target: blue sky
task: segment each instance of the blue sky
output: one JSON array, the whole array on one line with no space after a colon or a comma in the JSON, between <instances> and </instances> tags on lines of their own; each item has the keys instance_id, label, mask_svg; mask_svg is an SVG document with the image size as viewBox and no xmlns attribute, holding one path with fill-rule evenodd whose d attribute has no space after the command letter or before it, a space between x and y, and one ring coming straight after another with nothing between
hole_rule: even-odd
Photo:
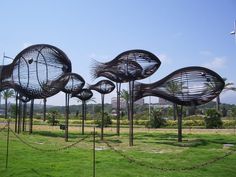
<instances>
[{"instance_id":1,"label":"blue sky","mask_svg":"<svg viewBox=\"0 0 236 177\"><path fill-rule=\"evenodd\" d=\"M90 84L95 83L99 80L91 80L90 73L91 64L93 59L103 62L109 61L122 52L132 49L144 49L153 53L159 57L162 62L162 64L158 71L149 79L142 82L154 82L162 78L177 69L188 66L205 66L219 73L222 77L226 77L228 81L236 83L236 39L229 33L233 30L236 17L236 0L226 0L222 1L218 0L121 0L117 1L105 0L96 1L88 0L84 1L80 0L42 0L38 1L26 0L9 0L1 2L0 19L1 24L0 35L0 55L4 53L9 56L14 57L23 49L31 44L45 43L57 46L67 54L73 65L72 71L79 74ZM236 104L236 93L232 92L225 92L221 96L223 102ZM62 93L48 99L48 104L60 105L64 104L64 97ZM106 102L110 102L110 98L115 95L115 91L110 95L106 96ZM94 92L98 102L100 102L100 95ZM157 98L151 98L154 103ZM72 99L71 104L76 102ZM5 63L10 62L6 60Z\"/></svg>"}]
</instances>

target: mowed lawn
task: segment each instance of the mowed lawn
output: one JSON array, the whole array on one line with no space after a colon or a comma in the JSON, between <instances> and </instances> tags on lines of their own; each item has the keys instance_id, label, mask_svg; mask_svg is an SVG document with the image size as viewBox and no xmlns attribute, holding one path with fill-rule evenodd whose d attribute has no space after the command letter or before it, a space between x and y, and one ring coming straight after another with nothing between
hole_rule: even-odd
<instances>
[{"instance_id":1,"label":"mowed lawn","mask_svg":"<svg viewBox=\"0 0 236 177\"><path fill-rule=\"evenodd\" d=\"M233 151L236 150L236 138L233 131L229 131L195 130L185 130L183 136L183 143L177 143L177 139L176 130L154 130L134 129L135 138L133 147L129 147L127 129L123 130L120 137L116 136L114 130L107 129L105 137L105 141L101 141L98 134L96 136L96 176L99 177L186 177L197 177L201 176L208 177L221 177L223 176L232 177L236 176L236 153ZM82 136L79 131L73 130L70 131L69 142L65 142L63 137L64 132L56 128L47 129L42 127L38 127L31 136L27 132L17 136L10 132L8 168L5 168L6 162L6 150L7 130L0 131L0 177L8 177L12 176L17 177L89 177L93 176L93 137L90 131L92 129L87 129L86 134ZM95 129L99 133L100 129ZM227 147L231 145L235 145L232 147Z\"/></svg>"}]
</instances>

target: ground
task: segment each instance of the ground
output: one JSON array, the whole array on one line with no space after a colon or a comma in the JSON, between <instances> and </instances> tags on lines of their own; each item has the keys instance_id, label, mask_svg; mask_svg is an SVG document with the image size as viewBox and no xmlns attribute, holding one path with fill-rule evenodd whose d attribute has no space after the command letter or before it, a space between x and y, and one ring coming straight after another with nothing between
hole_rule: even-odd
<instances>
[{"instance_id":1,"label":"ground","mask_svg":"<svg viewBox=\"0 0 236 177\"><path fill-rule=\"evenodd\" d=\"M96 177L105 177L136 176L145 177L164 176L168 177L177 176L197 176L210 176L219 177L223 176L232 177L236 175L236 153L234 153L236 142L236 137L233 129L229 130L221 129L216 130L198 129L183 129L183 143L177 143L177 129L154 129L136 128L134 132L135 138L133 147L128 147L128 129L123 128L119 137L115 135L115 128L106 128L105 133L105 140L101 141L99 135L100 129L96 127ZM81 135L81 127L69 127L70 134L68 143L64 141L64 131L60 130L58 126L45 126L39 125L34 127L33 135L29 135L28 132L18 135L10 131L9 155L8 162L8 169L5 168L6 162L6 143L7 131L1 129L0 136L0 172L1 176L6 177L10 176L25 177L49 176L56 177L62 176L75 177L82 177L93 176L93 143L92 128L86 128L86 135Z\"/></svg>"}]
</instances>

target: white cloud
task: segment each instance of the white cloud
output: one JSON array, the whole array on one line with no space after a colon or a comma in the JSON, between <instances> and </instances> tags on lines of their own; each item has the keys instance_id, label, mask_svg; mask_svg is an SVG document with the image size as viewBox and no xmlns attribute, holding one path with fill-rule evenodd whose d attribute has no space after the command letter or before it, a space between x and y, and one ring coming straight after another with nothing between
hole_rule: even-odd
<instances>
[{"instance_id":1,"label":"white cloud","mask_svg":"<svg viewBox=\"0 0 236 177\"><path fill-rule=\"evenodd\" d=\"M212 54L212 52L208 50L202 50L201 52L200 50L200 55L207 56L211 56Z\"/></svg>"},{"instance_id":2,"label":"white cloud","mask_svg":"<svg viewBox=\"0 0 236 177\"><path fill-rule=\"evenodd\" d=\"M158 58L161 60L162 64L171 64L172 62L172 61L169 57L168 58L166 54L161 54L157 56L159 57Z\"/></svg>"},{"instance_id":3,"label":"white cloud","mask_svg":"<svg viewBox=\"0 0 236 177\"><path fill-rule=\"evenodd\" d=\"M216 57L211 61L209 62L204 64L204 66L212 69L220 69L225 67L226 65L226 61L227 61L225 57Z\"/></svg>"},{"instance_id":4,"label":"white cloud","mask_svg":"<svg viewBox=\"0 0 236 177\"><path fill-rule=\"evenodd\" d=\"M23 49L24 49L32 45L30 42L27 42L23 43Z\"/></svg>"}]
</instances>

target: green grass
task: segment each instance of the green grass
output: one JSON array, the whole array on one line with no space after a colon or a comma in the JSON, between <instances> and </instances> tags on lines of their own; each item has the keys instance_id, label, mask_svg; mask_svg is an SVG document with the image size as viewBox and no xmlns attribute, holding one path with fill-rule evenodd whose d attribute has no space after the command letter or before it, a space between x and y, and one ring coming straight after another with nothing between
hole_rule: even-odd
<instances>
[{"instance_id":1,"label":"green grass","mask_svg":"<svg viewBox=\"0 0 236 177\"><path fill-rule=\"evenodd\" d=\"M104 150L96 151L96 176L99 177L188 177L197 177L201 176L208 177L221 177L223 176L232 177L236 175L236 153L221 159L217 160L217 158L223 157L226 153L232 151L232 148L223 148L223 144L236 144L236 136L228 134L186 134L183 138L183 143L177 143L177 138L176 134L169 132L163 133L153 132L135 132L135 139L133 148L128 146L128 133L122 133L120 137L110 134L106 135L105 139L111 147L108 147L106 143L100 141L99 137L96 138L96 147ZM88 138L72 147L68 149L59 151L46 151L64 147L76 142L86 136L78 135L76 132L70 133L69 142L64 142L62 131L38 131L29 136L27 133L19 135L22 140L32 146L43 150L37 150L23 143L12 133L10 133L9 163L7 169L5 168L6 152L6 131L0 132L0 177L8 177L12 176L17 177L92 177L92 135L88 132L87 134ZM210 162L216 158L216 161L199 168L199 165ZM196 169L191 169L191 167L196 167ZM187 168L183 170L180 169Z\"/></svg>"}]
</instances>

